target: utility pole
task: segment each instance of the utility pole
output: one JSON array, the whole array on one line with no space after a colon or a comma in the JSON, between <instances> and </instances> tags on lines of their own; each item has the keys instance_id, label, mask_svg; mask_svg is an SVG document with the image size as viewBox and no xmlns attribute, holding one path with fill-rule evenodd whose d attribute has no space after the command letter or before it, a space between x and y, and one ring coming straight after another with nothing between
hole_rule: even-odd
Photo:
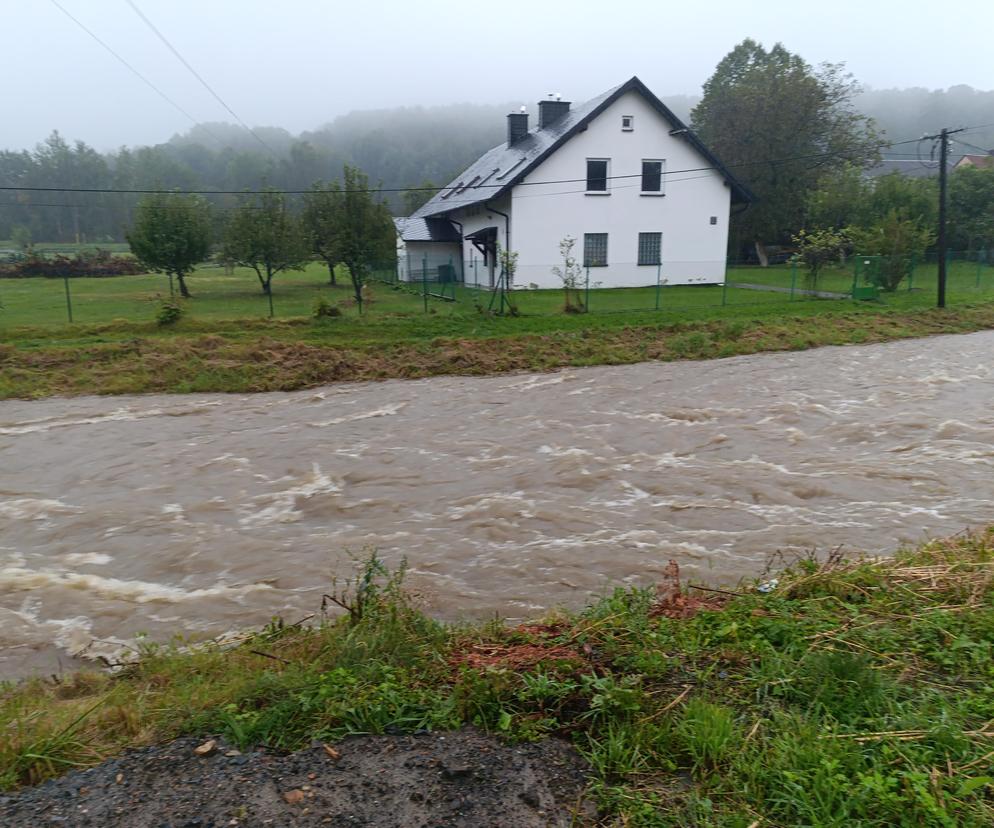
<instances>
[{"instance_id":1,"label":"utility pole","mask_svg":"<svg viewBox=\"0 0 994 828\"><path fill-rule=\"evenodd\" d=\"M943 128L938 135L926 136L926 139L940 140L939 187L939 222L937 243L938 253L938 276L937 307L946 308L946 283L947 279L946 266L947 181L948 175L947 165L948 155L948 136L963 131L963 128L952 130Z\"/></svg>"}]
</instances>

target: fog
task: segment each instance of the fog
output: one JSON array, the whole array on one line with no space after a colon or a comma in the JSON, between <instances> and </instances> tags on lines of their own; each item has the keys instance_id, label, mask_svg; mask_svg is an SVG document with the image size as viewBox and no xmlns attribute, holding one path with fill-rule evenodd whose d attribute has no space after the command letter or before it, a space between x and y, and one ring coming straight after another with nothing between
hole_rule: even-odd
<instances>
[{"instance_id":1,"label":"fog","mask_svg":"<svg viewBox=\"0 0 994 828\"><path fill-rule=\"evenodd\" d=\"M557 0L483 5L434 0L346 3L329 0L197 0L133 0L135 4L238 117L249 125L277 125L295 134L318 127L350 111L413 105L531 103L552 90L579 102L636 74L661 96L696 95L723 55L748 35L769 45L778 40L813 63L842 61L867 86L944 88L959 84L990 87L989 26L964 25L964 16L915 2L803 4L771 0L750 4L720 0L704 5L635 0L610 4ZM121 145L157 144L197 123L235 120L143 21L127 0L6 0L4 17L5 43L0 58L4 87L0 148L31 147L55 129L104 151ZM64 12L60 5L190 116L186 116L126 68Z\"/></svg>"}]
</instances>

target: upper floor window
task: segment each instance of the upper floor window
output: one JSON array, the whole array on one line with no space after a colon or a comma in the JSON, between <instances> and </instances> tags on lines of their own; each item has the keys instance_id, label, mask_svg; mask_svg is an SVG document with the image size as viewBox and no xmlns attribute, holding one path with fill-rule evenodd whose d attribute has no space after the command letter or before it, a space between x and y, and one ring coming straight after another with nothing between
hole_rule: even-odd
<instances>
[{"instance_id":1,"label":"upper floor window","mask_svg":"<svg viewBox=\"0 0 994 828\"><path fill-rule=\"evenodd\" d=\"M634 116L630 115L622 115L622 131L633 131L634 127Z\"/></svg>"},{"instance_id":2,"label":"upper floor window","mask_svg":"<svg viewBox=\"0 0 994 828\"><path fill-rule=\"evenodd\" d=\"M662 184L663 182L664 160L643 159L642 164L641 187L641 192L645 194L662 194L663 190Z\"/></svg>"},{"instance_id":3,"label":"upper floor window","mask_svg":"<svg viewBox=\"0 0 994 828\"><path fill-rule=\"evenodd\" d=\"M586 190L590 193L606 193L608 189L608 173L609 159L587 159L586 184Z\"/></svg>"}]
</instances>

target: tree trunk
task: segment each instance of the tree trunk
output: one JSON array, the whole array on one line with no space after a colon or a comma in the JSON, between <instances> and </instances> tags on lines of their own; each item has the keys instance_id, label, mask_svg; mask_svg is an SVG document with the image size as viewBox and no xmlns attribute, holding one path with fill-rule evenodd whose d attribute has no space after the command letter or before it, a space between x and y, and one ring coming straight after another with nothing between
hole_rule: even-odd
<instances>
[{"instance_id":1,"label":"tree trunk","mask_svg":"<svg viewBox=\"0 0 994 828\"><path fill-rule=\"evenodd\" d=\"M757 257L762 267L767 267L769 263L767 254L765 249L765 245L759 240L755 240L754 244Z\"/></svg>"},{"instance_id":2,"label":"tree trunk","mask_svg":"<svg viewBox=\"0 0 994 828\"><path fill-rule=\"evenodd\" d=\"M180 290L181 297L188 299L192 297L192 296L185 282L185 275L181 272L176 274Z\"/></svg>"},{"instance_id":3,"label":"tree trunk","mask_svg":"<svg viewBox=\"0 0 994 828\"><path fill-rule=\"evenodd\" d=\"M330 261L327 261L327 265L329 273L329 285L336 286L335 264Z\"/></svg>"},{"instance_id":4,"label":"tree trunk","mask_svg":"<svg viewBox=\"0 0 994 828\"><path fill-rule=\"evenodd\" d=\"M253 266L261 285L262 291L264 295L269 292L268 279L264 277L258 267Z\"/></svg>"},{"instance_id":5,"label":"tree trunk","mask_svg":"<svg viewBox=\"0 0 994 828\"><path fill-rule=\"evenodd\" d=\"M350 275L353 286L355 297L360 315L362 312L362 306L363 302L362 291L361 270L358 268L351 265L348 265Z\"/></svg>"}]
</instances>

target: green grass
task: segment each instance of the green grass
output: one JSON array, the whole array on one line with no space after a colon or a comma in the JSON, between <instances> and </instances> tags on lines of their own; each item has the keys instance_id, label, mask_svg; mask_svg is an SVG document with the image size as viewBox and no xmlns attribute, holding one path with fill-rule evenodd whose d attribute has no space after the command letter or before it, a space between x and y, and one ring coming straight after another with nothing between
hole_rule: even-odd
<instances>
[{"instance_id":1,"label":"green grass","mask_svg":"<svg viewBox=\"0 0 994 828\"><path fill-rule=\"evenodd\" d=\"M16 788L135 747L184 734L221 734L244 748L259 744L292 749L318 739L333 741L350 734L476 725L513 742L557 734L571 738L594 768L589 792L603 811L603 826L795 826L987 826L994 822L994 526L984 532L932 542L878 561L799 561L767 594L743 584L733 596L690 590L661 604L653 588L619 589L579 614L552 614L537 625L443 625L424 616L406 599L401 572L389 572L373 556L340 597L356 611L310 629L274 623L234 649L148 646L142 660L116 675L82 673L58 680L36 680L0 690L0 784Z\"/></svg>"},{"instance_id":2,"label":"green grass","mask_svg":"<svg viewBox=\"0 0 994 828\"><path fill-rule=\"evenodd\" d=\"M994 328L994 268L980 274L953 265L946 311L934 311L935 296L924 275L916 276L916 288L883 295L878 302L861 303L717 286L656 287L590 291L591 313L564 314L560 291L514 291L517 315L495 315L487 310L488 295L457 287L455 301L425 300L406 288L373 281L371 300L360 317L348 286L329 287L326 270L314 264L305 271L280 274L275 278L274 320L253 272L240 271L226 277L221 269L207 269L189 278L194 298L184 302L181 321L163 327L154 321L169 287L163 275L70 279L75 323L66 325L64 286L61 279L0 279L0 397L34 397L54 394L290 390L336 381L457 374L480 374L650 360L699 359ZM310 314L318 297L341 309L341 317L316 320ZM791 276L789 268L772 268L758 275L772 282ZM755 267L742 278L758 281ZM739 270L729 270L729 280L740 278Z\"/></svg>"}]
</instances>

